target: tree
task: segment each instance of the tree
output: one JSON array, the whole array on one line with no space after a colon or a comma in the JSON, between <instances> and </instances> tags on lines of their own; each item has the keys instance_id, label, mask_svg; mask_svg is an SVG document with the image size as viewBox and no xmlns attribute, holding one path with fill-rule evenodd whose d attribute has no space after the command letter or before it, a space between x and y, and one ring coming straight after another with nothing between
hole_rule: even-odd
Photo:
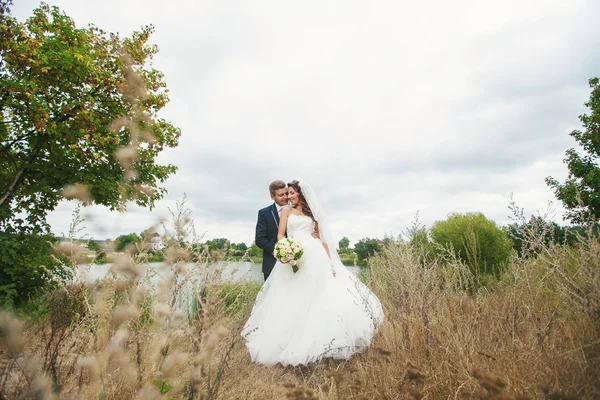
<instances>
[{"instance_id":1,"label":"tree","mask_svg":"<svg viewBox=\"0 0 600 400\"><path fill-rule=\"evenodd\" d=\"M594 236L598 234L599 224L594 224L588 232L588 227L579 225L569 226L564 227L552 221L547 221L543 218L539 216L533 216L526 222L509 224L506 228L513 242L513 247L519 256L532 257L536 256L542 251L544 247L548 247L555 243L568 246L575 246L582 239L588 238L590 234Z\"/></svg>"},{"instance_id":2,"label":"tree","mask_svg":"<svg viewBox=\"0 0 600 400\"><path fill-rule=\"evenodd\" d=\"M422 263L430 261L436 256L436 250L434 244L431 242L429 232L425 225L421 224L419 221L419 214L418 211L411 226L405 231L406 243L414 249L416 253L420 255L420 259Z\"/></svg>"},{"instance_id":3,"label":"tree","mask_svg":"<svg viewBox=\"0 0 600 400\"><path fill-rule=\"evenodd\" d=\"M130 233L132 234L122 235L118 236L115 240L114 244L115 248L116 251L120 252L125 250L128 246L137 244L137 243L141 242L142 238L138 235L135 233Z\"/></svg>"},{"instance_id":4,"label":"tree","mask_svg":"<svg viewBox=\"0 0 600 400\"><path fill-rule=\"evenodd\" d=\"M339 242L339 244L338 244L340 252L348 251L350 242L349 238L345 237L343 237Z\"/></svg>"},{"instance_id":5,"label":"tree","mask_svg":"<svg viewBox=\"0 0 600 400\"><path fill-rule=\"evenodd\" d=\"M156 164L156 158L164 148L177 146L181 131L156 115L169 101L162 73L152 67L151 60L159 49L147 43L154 27L146 26L126 39L93 26L78 29L72 19L56 8L42 3L23 24L10 15L10 0L0 0L0 166L0 230L24 229L33 233L47 230L46 216L60 201L63 188L73 185L72 197L106 206L113 210L121 209L125 199L134 198L139 205L152 207L155 201L163 197L165 189L159 186L176 170L176 166Z\"/></svg>"},{"instance_id":6,"label":"tree","mask_svg":"<svg viewBox=\"0 0 600 400\"><path fill-rule=\"evenodd\" d=\"M89 239L87 243L87 248L90 250L94 251L95 255L95 262L104 261L106 257L106 253L98 242L92 239Z\"/></svg>"},{"instance_id":7,"label":"tree","mask_svg":"<svg viewBox=\"0 0 600 400\"><path fill-rule=\"evenodd\" d=\"M574 222L581 222L586 219L585 214L595 218L600 218L600 168L599 164L600 150L600 79L596 77L589 80L591 90L589 101L584 104L590 109L591 113L578 116L585 130L574 130L570 134L582 148L586 154L581 154L573 148L566 150L566 157L564 161L568 165L569 174L566 181L562 184L552 177L546 177L546 183L553 188L556 196L564 205L567 209L567 217Z\"/></svg>"},{"instance_id":8,"label":"tree","mask_svg":"<svg viewBox=\"0 0 600 400\"><path fill-rule=\"evenodd\" d=\"M356 253L359 264L364 265L366 264L366 260L374 255L382 249L380 243L377 239L364 238L354 245L354 252Z\"/></svg>"},{"instance_id":9,"label":"tree","mask_svg":"<svg viewBox=\"0 0 600 400\"><path fill-rule=\"evenodd\" d=\"M0 231L0 279L0 305L9 308L23 304L51 282L53 277L47 272L50 271L55 276L68 279L70 270L56 260L52 255L52 245L58 240L50 235L41 235L5 233Z\"/></svg>"},{"instance_id":10,"label":"tree","mask_svg":"<svg viewBox=\"0 0 600 400\"><path fill-rule=\"evenodd\" d=\"M228 251L228 255L233 256L238 256L236 257L242 256L245 254L248 249L248 247L245 243L241 242L237 244L235 243L230 243Z\"/></svg>"},{"instance_id":11,"label":"tree","mask_svg":"<svg viewBox=\"0 0 600 400\"><path fill-rule=\"evenodd\" d=\"M226 246L229 241L225 238L216 238L212 240L212 242L216 248L216 249L221 250L225 249Z\"/></svg>"},{"instance_id":12,"label":"tree","mask_svg":"<svg viewBox=\"0 0 600 400\"><path fill-rule=\"evenodd\" d=\"M243 242L236 244L235 243L230 246L233 249L244 252L248 249L248 246Z\"/></svg>"},{"instance_id":13,"label":"tree","mask_svg":"<svg viewBox=\"0 0 600 400\"><path fill-rule=\"evenodd\" d=\"M258 247L255 243L252 243L252 244L249 251L248 250L248 255L249 257L258 258L262 258L263 254L263 250Z\"/></svg>"},{"instance_id":14,"label":"tree","mask_svg":"<svg viewBox=\"0 0 600 400\"><path fill-rule=\"evenodd\" d=\"M228 239L224 238L216 238L211 240L207 240L204 244L204 246L207 246L209 250L221 250L225 249L227 242L228 244Z\"/></svg>"},{"instance_id":15,"label":"tree","mask_svg":"<svg viewBox=\"0 0 600 400\"><path fill-rule=\"evenodd\" d=\"M467 264L478 280L482 275L493 276L499 276L508 261L512 248L512 243L507 233L502 230L492 221L488 219L481 213L469 213L463 214L453 213L446 220L435 222L430 230L433 241L445 247L451 247L457 256Z\"/></svg>"}]
</instances>

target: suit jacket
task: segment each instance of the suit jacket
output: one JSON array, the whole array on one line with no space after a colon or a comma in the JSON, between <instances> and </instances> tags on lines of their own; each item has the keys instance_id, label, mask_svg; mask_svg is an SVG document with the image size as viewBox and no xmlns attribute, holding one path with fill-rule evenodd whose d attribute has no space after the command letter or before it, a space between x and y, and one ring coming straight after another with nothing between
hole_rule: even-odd
<instances>
[{"instance_id":1,"label":"suit jacket","mask_svg":"<svg viewBox=\"0 0 600 400\"><path fill-rule=\"evenodd\" d=\"M274 248L277 240L279 221L279 215L275 203L273 204L260 210L259 209L256 227L255 240L256 245L263 250L263 258L262 269L263 273L270 273L277 261L273 255Z\"/></svg>"}]
</instances>

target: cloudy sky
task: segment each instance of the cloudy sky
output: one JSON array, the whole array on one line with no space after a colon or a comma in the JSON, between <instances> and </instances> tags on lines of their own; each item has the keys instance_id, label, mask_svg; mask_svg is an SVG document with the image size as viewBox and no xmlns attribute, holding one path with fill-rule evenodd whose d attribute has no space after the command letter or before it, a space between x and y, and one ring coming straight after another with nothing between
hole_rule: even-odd
<instances>
[{"instance_id":1,"label":"cloudy sky","mask_svg":"<svg viewBox=\"0 0 600 400\"><path fill-rule=\"evenodd\" d=\"M565 150L575 144L567 133L581 126L577 118L589 96L588 78L600 74L600 24L600 2L593 0L484 0L366 1L343 0L290 2L286 1L156 0L49 0L50 5L57 5L81 27L90 23L125 36L147 23L157 28L152 40L161 49L153 65L165 73L172 100L161 115L183 130L179 146L162 154L159 161L178 165L180 171L165 183L169 193L152 212L133 206L127 214L111 213L97 206L85 210L87 232L96 239L113 238L122 233L139 232L165 215L185 193L198 229L208 238L223 237L251 243L258 209L269 204L268 185L273 179L306 179L318 192L340 237L347 236L354 242L362 238L401 234L419 212L421 222L429 225L453 212L479 211L500 224L508 223L510 193L528 215L547 208L554 196L543 180L550 175L562 180L568 171L562 162ZM67 232L73 205L65 201L49 218L55 234ZM33 0L17 0L12 14L24 20L39 3ZM563 211L555 201L555 219L560 222Z\"/></svg>"}]
</instances>

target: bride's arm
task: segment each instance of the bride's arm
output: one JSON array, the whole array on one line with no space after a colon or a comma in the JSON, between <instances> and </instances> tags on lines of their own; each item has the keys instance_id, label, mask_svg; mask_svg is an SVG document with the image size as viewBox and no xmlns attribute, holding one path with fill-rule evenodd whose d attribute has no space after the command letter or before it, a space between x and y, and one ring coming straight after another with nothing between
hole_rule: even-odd
<instances>
[{"instance_id":1,"label":"bride's arm","mask_svg":"<svg viewBox=\"0 0 600 400\"><path fill-rule=\"evenodd\" d=\"M287 229L287 225L288 217L291 212L291 207L284 207L281 211L280 219L277 238L278 241L282 239L285 235L285 233Z\"/></svg>"}]
</instances>

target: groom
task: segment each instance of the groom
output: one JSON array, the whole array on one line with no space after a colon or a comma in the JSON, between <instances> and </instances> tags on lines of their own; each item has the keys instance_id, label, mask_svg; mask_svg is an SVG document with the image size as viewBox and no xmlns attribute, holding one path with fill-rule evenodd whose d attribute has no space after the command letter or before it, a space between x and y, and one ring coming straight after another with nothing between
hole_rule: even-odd
<instances>
[{"instance_id":1,"label":"groom","mask_svg":"<svg viewBox=\"0 0 600 400\"><path fill-rule=\"evenodd\" d=\"M259 210L255 236L255 244L263 250L263 256L262 271L266 282L276 262L273 253L277 240L281 209L288 204L288 190L285 183L280 180L276 180L269 185L270 198L275 202L269 206Z\"/></svg>"}]
</instances>

